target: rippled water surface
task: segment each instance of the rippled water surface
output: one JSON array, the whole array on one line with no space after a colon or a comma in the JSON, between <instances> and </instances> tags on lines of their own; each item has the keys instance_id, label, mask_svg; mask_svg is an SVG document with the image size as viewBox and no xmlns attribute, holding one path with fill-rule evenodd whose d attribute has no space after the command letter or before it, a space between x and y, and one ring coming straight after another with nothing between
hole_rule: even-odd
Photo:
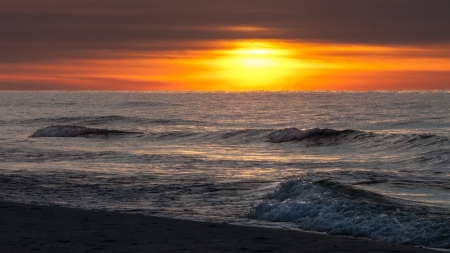
<instances>
[{"instance_id":1,"label":"rippled water surface","mask_svg":"<svg viewBox=\"0 0 450 253\"><path fill-rule=\"evenodd\" d=\"M187 219L275 226L365 237L387 241L450 249L450 92L380 92L358 93L305 92L295 93L160 93L60 92L0 92L0 200L142 213Z\"/></svg>"}]
</instances>

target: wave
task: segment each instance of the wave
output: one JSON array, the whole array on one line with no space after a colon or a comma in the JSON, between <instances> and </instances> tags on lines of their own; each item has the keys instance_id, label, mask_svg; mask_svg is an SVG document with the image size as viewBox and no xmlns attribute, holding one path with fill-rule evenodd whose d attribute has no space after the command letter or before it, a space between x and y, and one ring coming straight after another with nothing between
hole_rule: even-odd
<instances>
[{"instance_id":1,"label":"wave","mask_svg":"<svg viewBox=\"0 0 450 253\"><path fill-rule=\"evenodd\" d=\"M134 117L114 115L109 115L107 116L96 116L74 117L59 117L37 118L19 120L18 123L26 125L39 123L41 124L45 123L54 124L61 124L86 125L100 125L116 123L116 122L123 123L136 123L141 124L164 125L195 125L206 124L202 121L187 120L179 119L152 119L140 117Z\"/></svg>"},{"instance_id":2,"label":"wave","mask_svg":"<svg viewBox=\"0 0 450 253\"><path fill-rule=\"evenodd\" d=\"M220 134L218 138L226 140L229 139L233 139L247 141L247 142L253 140L260 140L264 139L268 132L272 130L262 129L242 129L244 130L240 130L228 131Z\"/></svg>"},{"instance_id":3,"label":"wave","mask_svg":"<svg viewBox=\"0 0 450 253\"><path fill-rule=\"evenodd\" d=\"M94 128L90 128L79 126L71 126L53 125L45 128L40 129L33 133L30 137L74 137L86 135L97 135L120 134L140 134L137 132L132 132L117 130L102 129Z\"/></svg>"},{"instance_id":4,"label":"wave","mask_svg":"<svg viewBox=\"0 0 450 253\"><path fill-rule=\"evenodd\" d=\"M350 129L341 130L322 128L313 128L304 130L300 130L296 128L286 128L272 131L268 136L269 141L273 143L279 143L295 141L304 141L309 140L308 145L334 145L339 144L352 143L353 147L357 147L360 149L382 150L405 149L417 149L422 151L435 148L443 149L449 146L450 142L448 137L441 136L433 134L429 134L423 133L419 134L415 133L378 133L367 131L354 130Z\"/></svg>"},{"instance_id":5,"label":"wave","mask_svg":"<svg viewBox=\"0 0 450 253\"><path fill-rule=\"evenodd\" d=\"M450 140L446 137L430 134L420 134L378 133L350 129L340 130L324 128L314 128L303 130L295 128L286 128L278 130L258 128L212 131L202 129L184 128L157 128L153 133L151 125L202 125L202 122L187 122L174 119L148 119L117 116L107 116L103 117L83 118L61 118L60 121L66 120L65 125L58 123L37 131L30 137L72 137L92 134L96 135L113 134L137 134L133 132L90 127L93 125L117 125L111 121L122 121L127 123L134 122L145 127L141 129L150 129L142 136L142 140L183 142L188 141L198 143L215 143L222 142L230 144L242 144L268 142L279 143L296 141L305 143L299 148L321 147L341 145L350 152L387 152L400 151L405 152L414 151L413 156L414 162L423 163L438 162L436 166L445 165L450 162L446 153L450 144ZM81 124L73 121L83 122Z\"/></svg>"},{"instance_id":6,"label":"wave","mask_svg":"<svg viewBox=\"0 0 450 253\"><path fill-rule=\"evenodd\" d=\"M81 116L55 117L39 118L35 118L19 120L18 123L26 125L33 124L43 124L47 123L52 124L62 124L85 125L108 124L115 122L131 122L140 120L142 119L123 116L113 115L107 116L87 116L85 117Z\"/></svg>"},{"instance_id":7,"label":"wave","mask_svg":"<svg viewBox=\"0 0 450 253\"><path fill-rule=\"evenodd\" d=\"M268 135L270 142L274 143L278 143L294 141L300 141L308 138L322 136L320 137L324 137L337 136L343 134L355 133L359 133L359 131L347 129L348 130L342 130L314 128L310 129L302 130L295 128L286 128L274 131Z\"/></svg>"},{"instance_id":8,"label":"wave","mask_svg":"<svg viewBox=\"0 0 450 253\"><path fill-rule=\"evenodd\" d=\"M224 142L230 144L257 142L263 142L267 138L267 134L273 130L261 129L247 129L228 131L202 131L204 130L197 131L189 129L174 131L150 132L143 137L145 140L160 141L173 141L177 142L180 141L184 142L187 141L191 141L197 143L213 143Z\"/></svg>"},{"instance_id":9,"label":"wave","mask_svg":"<svg viewBox=\"0 0 450 253\"><path fill-rule=\"evenodd\" d=\"M450 219L437 212L433 212L427 208L409 205L392 200L378 194L344 185L339 183L327 180L311 180L304 176L289 179L281 183L275 191L266 196L265 200L251 208L247 215L248 218L277 222L294 222L302 229L306 230L324 232L329 234L371 238L377 240L394 243L419 245L436 248L450 248Z\"/></svg>"}]
</instances>

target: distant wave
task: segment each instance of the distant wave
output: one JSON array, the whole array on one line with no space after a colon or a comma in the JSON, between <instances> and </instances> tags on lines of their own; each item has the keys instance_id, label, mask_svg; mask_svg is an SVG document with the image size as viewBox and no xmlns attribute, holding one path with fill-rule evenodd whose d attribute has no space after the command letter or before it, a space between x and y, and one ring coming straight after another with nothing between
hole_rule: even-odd
<instances>
[{"instance_id":1,"label":"distant wave","mask_svg":"<svg viewBox=\"0 0 450 253\"><path fill-rule=\"evenodd\" d=\"M319 144L328 143L325 141L332 141L328 144L341 144L350 142L365 149L369 148L376 149L413 149L411 148L422 149L427 147L432 148L443 148L450 143L449 138L432 134L396 133L376 133L368 131L362 131L349 129L341 130L322 128L313 128L304 130L300 130L296 128L286 128L278 130L272 131L268 136L269 141L273 143L279 143L295 141L312 140Z\"/></svg>"},{"instance_id":2,"label":"distant wave","mask_svg":"<svg viewBox=\"0 0 450 253\"><path fill-rule=\"evenodd\" d=\"M277 190L266 196L266 199L252 208L247 215L248 218L278 222L294 222L302 229L340 235L348 235L358 237L365 237L395 243L420 245L428 247L441 248L450 248L450 238L442 235L450 235L450 218L432 212L424 207L420 207L397 203L380 195L328 180L312 180L305 177L296 177L282 182Z\"/></svg>"},{"instance_id":3,"label":"distant wave","mask_svg":"<svg viewBox=\"0 0 450 253\"><path fill-rule=\"evenodd\" d=\"M269 130L265 129L242 129L244 130L239 130L229 131L222 133L218 136L222 139L234 139L247 140L251 140L253 139L258 140L264 138Z\"/></svg>"},{"instance_id":4,"label":"distant wave","mask_svg":"<svg viewBox=\"0 0 450 253\"><path fill-rule=\"evenodd\" d=\"M19 121L20 124L25 124L25 125L38 123L43 124L61 124L84 125L94 125L105 124L107 125L119 122L128 123L148 124L161 125L193 125L206 124L202 121L198 121L179 119L170 119L158 118L156 119L140 117L134 117L114 115L109 115L107 116L95 116L73 117L57 117L39 118L20 120Z\"/></svg>"},{"instance_id":5,"label":"distant wave","mask_svg":"<svg viewBox=\"0 0 450 253\"><path fill-rule=\"evenodd\" d=\"M159 141L176 141L174 142L183 141L192 141L196 143L202 143L207 142L212 143L223 142L236 144L238 143L262 142L267 139L267 134L270 133L271 129L248 129L225 131L197 131L190 129L183 129L185 130L174 131L150 132L146 133L144 137L146 140Z\"/></svg>"},{"instance_id":6,"label":"distant wave","mask_svg":"<svg viewBox=\"0 0 450 253\"><path fill-rule=\"evenodd\" d=\"M365 150L365 152L409 150L413 149L425 154L432 152L432 157L437 158L433 162L442 161L448 164L448 158L446 154L450 140L446 137L429 134L418 134L378 133L348 129L344 130L340 130L324 128L316 128L301 130L294 128L286 128L278 130L270 129L244 129L213 131L198 131L191 128L180 128L180 130L166 131L148 131L143 135L139 137L143 140L160 141L192 141L197 143L210 142L214 143L221 142L236 144L239 143L246 143L263 142L268 141L272 143L279 143L295 141L305 141L306 147L319 146L323 146L346 145L350 148L354 149ZM130 134L142 134L140 133L127 131L102 128L96 128L85 126L80 126L81 124L69 122L67 126L58 124L37 130L31 137L73 137L87 135ZM189 124L175 120L149 119L144 119L138 122L142 124L149 129L153 129L148 125L166 125ZM126 119L128 123L131 118L117 116L98 117L88 123L105 124L109 123L113 120L119 120ZM425 158L417 156L417 159L421 161ZM199 121L191 124L201 124ZM107 122L99 122L103 120Z\"/></svg>"},{"instance_id":7,"label":"distant wave","mask_svg":"<svg viewBox=\"0 0 450 253\"><path fill-rule=\"evenodd\" d=\"M303 130L300 130L296 128L286 128L274 131L268 135L270 142L274 143L278 143L294 141L300 141L308 138L320 136L334 136L346 133L356 133L359 131L353 130L340 130L315 128Z\"/></svg>"},{"instance_id":8,"label":"distant wave","mask_svg":"<svg viewBox=\"0 0 450 253\"><path fill-rule=\"evenodd\" d=\"M40 129L33 133L30 137L74 137L93 134L97 135L120 134L137 134L137 132L132 132L117 130L90 128L79 126L71 126L53 125L45 128Z\"/></svg>"}]
</instances>

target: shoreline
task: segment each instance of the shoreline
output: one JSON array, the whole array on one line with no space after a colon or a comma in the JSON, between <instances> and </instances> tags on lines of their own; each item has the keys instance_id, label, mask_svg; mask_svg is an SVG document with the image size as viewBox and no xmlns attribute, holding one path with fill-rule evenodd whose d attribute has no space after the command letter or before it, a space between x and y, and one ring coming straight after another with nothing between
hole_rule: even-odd
<instances>
[{"instance_id":1,"label":"shoreline","mask_svg":"<svg viewBox=\"0 0 450 253\"><path fill-rule=\"evenodd\" d=\"M418 247L381 242L365 239L288 230L190 221L156 217L139 214L128 214L100 211L95 211L76 209L54 206L43 206L0 201L0 252L134 252L307 252L315 253L326 252L397 252L434 253L438 251Z\"/></svg>"}]
</instances>

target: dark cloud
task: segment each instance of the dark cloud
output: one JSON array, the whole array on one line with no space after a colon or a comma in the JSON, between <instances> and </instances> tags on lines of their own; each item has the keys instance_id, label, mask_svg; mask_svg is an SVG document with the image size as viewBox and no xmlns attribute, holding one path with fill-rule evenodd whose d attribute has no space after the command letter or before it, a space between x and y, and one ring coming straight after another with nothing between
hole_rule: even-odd
<instances>
[{"instance_id":1,"label":"dark cloud","mask_svg":"<svg viewBox=\"0 0 450 253\"><path fill-rule=\"evenodd\" d=\"M173 42L231 39L293 39L340 43L399 44L442 44L450 42L450 0L391 0L387 1L373 0L229 0L214 1L208 0L120 0L2 0L0 4L0 61L8 62L30 60L38 60L57 57L70 57L72 50L86 51L102 49L107 50L156 50L174 47ZM265 30L245 31L220 28L233 26L246 27L265 27Z\"/></svg>"}]
</instances>

